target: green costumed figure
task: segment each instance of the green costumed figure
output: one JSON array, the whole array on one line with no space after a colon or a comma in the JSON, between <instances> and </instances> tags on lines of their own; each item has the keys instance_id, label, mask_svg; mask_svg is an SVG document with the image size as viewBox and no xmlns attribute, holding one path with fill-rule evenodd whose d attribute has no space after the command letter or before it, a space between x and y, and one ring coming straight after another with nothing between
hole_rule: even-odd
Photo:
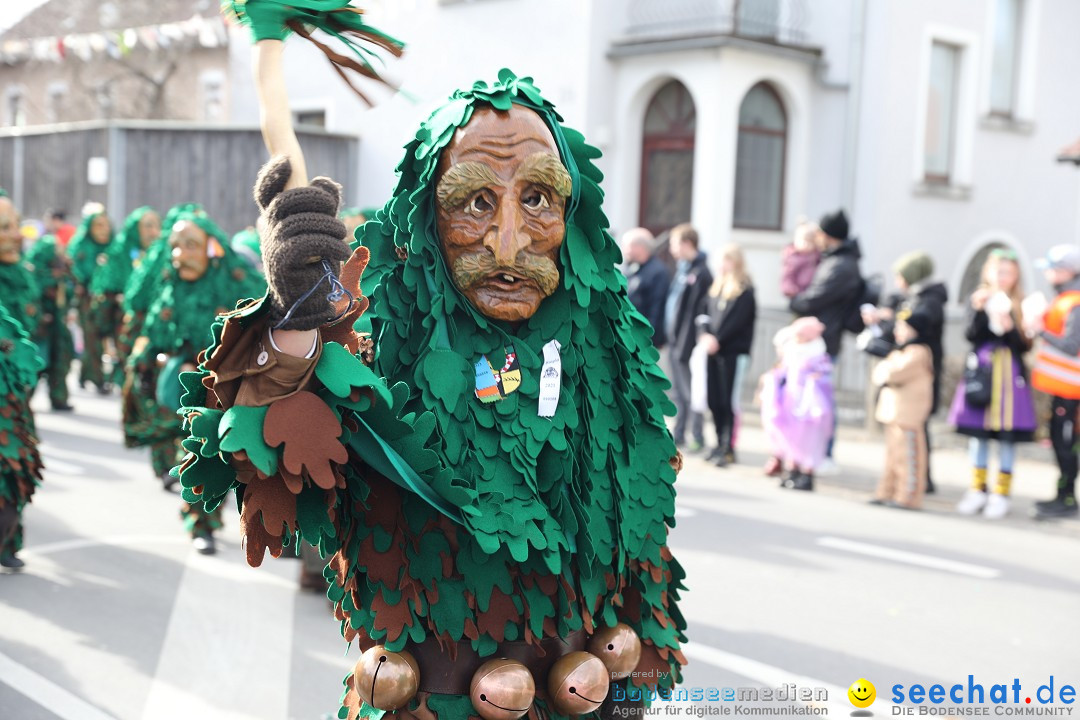
<instances>
[{"instance_id":1,"label":"green costumed figure","mask_svg":"<svg viewBox=\"0 0 1080 720\"><path fill-rule=\"evenodd\" d=\"M10 570L20 569L25 564L16 555L23 543L22 511L40 482L42 467L29 400L42 365L36 347L29 338L36 321L36 294L33 276L19 263L22 239L19 229L18 214L10 200L0 190L0 288L4 289L0 297L0 567Z\"/></svg>"},{"instance_id":2,"label":"green costumed figure","mask_svg":"<svg viewBox=\"0 0 1080 720\"><path fill-rule=\"evenodd\" d=\"M234 308L238 301L262 296L265 291L265 281L229 248L227 236L204 211L182 211L170 219L168 247L170 260L158 285L158 294L151 304L128 361L128 374L123 393L125 442L129 447L150 446L153 471L169 489L176 481L168 474L179 458L180 441L184 434L181 420L176 414L180 404L181 387L178 377L180 370L194 368L198 354L210 338L208 325L216 315ZM220 526L220 510L207 513L199 502L185 502L181 512L185 525L200 552L212 553L214 549L212 532Z\"/></svg>"},{"instance_id":3,"label":"green costumed figure","mask_svg":"<svg viewBox=\"0 0 1080 720\"><path fill-rule=\"evenodd\" d=\"M154 474L170 488L173 483L165 475L175 463L176 453L175 429L167 411L161 409L156 401L155 372L140 377L130 360L132 349L136 339L141 335L152 304L161 294L163 284L176 276L171 264L170 230L182 213L202 213L202 206L195 203L181 203L171 208L166 215L158 238L148 248L131 274L124 291L124 317L121 335L126 357L121 409L126 447L149 446ZM162 422L167 429L163 437L153 429Z\"/></svg>"},{"instance_id":4,"label":"green costumed figure","mask_svg":"<svg viewBox=\"0 0 1080 720\"><path fill-rule=\"evenodd\" d=\"M40 294L38 306L40 311L38 326L34 337L45 364L44 376L47 382L52 410L69 411L73 409L69 402L67 379L74 356L74 346L72 334L68 325L69 303L74 293L74 280L71 261L52 235L45 235L36 241L25 254L25 263L34 274Z\"/></svg>"},{"instance_id":5,"label":"green costumed figure","mask_svg":"<svg viewBox=\"0 0 1080 720\"><path fill-rule=\"evenodd\" d=\"M101 206L94 206L85 215L70 243L68 253L72 260L80 324L83 334L83 347L79 379L80 387L92 382L100 394L108 394L113 377L106 379L103 361L104 354L109 351L113 366L112 374L118 374L115 343L122 318L122 294L130 272L130 261L125 262L126 255L122 242L116 237L110 220Z\"/></svg>"},{"instance_id":6,"label":"green costumed figure","mask_svg":"<svg viewBox=\"0 0 1080 720\"><path fill-rule=\"evenodd\" d=\"M121 369L123 368L135 337L131 332L139 330L129 322L131 317L128 312L126 292L135 274L150 250L158 241L167 242L167 238L162 238L162 218L151 206L142 206L129 214L125 221L119 237L124 252L111 254L109 261L126 266L127 277L125 282L122 309L122 319L117 336L118 362Z\"/></svg>"},{"instance_id":7,"label":"green costumed figure","mask_svg":"<svg viewBox=\"0 0 1080 720\"><path fill-rule=\"evenodd\" d=\"M641 707L645 689L665 696L680 679L685 622L676 606L684 573L667 546L668 528L674 526L675 477L682 464L664 420L673 411L648 324L628 301L616 244L606 229L596 151L562 121L530 80L503 70L496 82L457 92L423 124L407 147L393 199L362 226L350 257L337 240L345 226L333 226L341 190L325 177L289 190L290 164L280 158L264 167L254 191L267 225L263 240L269 288L266 299L219 320L198 372L182 375L191 434L179 472L185 498L215 507L235 488L250 564L260 564L266 548L276 557L300 535L331 559L325 573L344 637L364 651L348 679L339 717L459 720L466 718L612 718ZM374 335L370 338L353 329L366 308Z\"/></svg>"},{"instance_id":8,"label":"green costumed figure","mask_svg":"<svg viewBox=\"0 0 1080 720\"><path fill-rule=\"evenodd\" d=\"M264 271L259 234L255 227L249 227L233 235L230 244L232 249L246 261L254 269L261 274Z\"/></svg>"}]
</instances>

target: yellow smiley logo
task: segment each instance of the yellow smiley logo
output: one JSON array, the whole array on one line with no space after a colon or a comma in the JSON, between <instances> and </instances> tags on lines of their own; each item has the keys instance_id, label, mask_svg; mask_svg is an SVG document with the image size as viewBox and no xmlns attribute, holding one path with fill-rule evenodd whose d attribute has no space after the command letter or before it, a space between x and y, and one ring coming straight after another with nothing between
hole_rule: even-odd
<instances>
[{"instance_id":1,"label":"yellow smiley logo","mask_svg":"<svg viewBox=\"0 0 1080 720\"><path fill-rule=\"evenodd\" d=\"M872 704L876 698L876 690L873 684L861 677L848 688L848 697L852 705L858 708L867 708Z\"/></svg>"}]
</instances>

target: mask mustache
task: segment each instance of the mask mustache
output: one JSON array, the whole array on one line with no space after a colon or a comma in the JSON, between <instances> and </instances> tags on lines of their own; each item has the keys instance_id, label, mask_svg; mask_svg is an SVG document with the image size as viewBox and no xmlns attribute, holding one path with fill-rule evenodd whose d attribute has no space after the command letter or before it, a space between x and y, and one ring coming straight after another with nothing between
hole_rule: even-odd
<instances>
[{"instance_id":1,"label":"mask mustache","mask_svg":"<svg viewBox=\"0 0 1080 720\"><path fill-rule=\"evenodd\" d=\"M546 257L523 253L518 255L512 266L502 266L497 263L493 254L488 250L460 255L454 262L452 270L455 282L462 291L466 291L497 272L505 272L535 282L545 297L550 296L558 287L560 276L558 268L554 262Z\"/></svg>"},{"instance_id":2,"label":"mask mustache","mask_svg":"<svg viewBox=\"0 0 1080 720\"><path fill-rule=\"evenodd\" d=\"M173 264L175 269L179 272L187 270L198 272L202 271L202 267L189 262L178 262Z\"/></svg>"}]
</instances>

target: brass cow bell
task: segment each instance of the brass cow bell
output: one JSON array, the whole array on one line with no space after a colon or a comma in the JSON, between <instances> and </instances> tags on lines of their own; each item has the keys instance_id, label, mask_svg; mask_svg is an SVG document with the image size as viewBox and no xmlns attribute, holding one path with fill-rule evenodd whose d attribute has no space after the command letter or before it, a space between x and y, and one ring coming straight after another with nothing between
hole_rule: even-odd
<instances>
[{"instance_id":1,"label":"brass cow bell","mask_svg":"<svg viewBox=\"0 0 1080 720\"><path fill-rule=\"evenodd\" d=\"M356 692L365 703L380 710L391 711L396 710L406 705L416 693L419 685L419 668L413 656L408 651L392 652L380 644L365 651L355 666L352 680Z\"/></svg>"},{"instance_id":2,"label":"brass cow bell","mask_svg":"<svg viewBox=\"0 0 1080 720\"><path fill-rule=\"evenodd\" d=\"M470 697L474 708L484 720L516 720L528 713L535 696L535 683L531 673L521 662L503 658L485 662L474 674L470 684Z\"/></svg>"},{"instance_id":3,"label":"brass cow bell","mask_svg":"<svg viewBox=\"0 0 1080 720\"><path fill-rule=\"evenodd\" d=\"M609 671L611 680L618 680L629 676L637 666L641 656L641 642L634 630L624 623L619 623L613 627L604 628L596 632L590 639L587 647L588 651L601 659Z\"/></svg>"},{"instance_id":4,"label":"brass cow bell","mask_svg":"<svg viewBox=\"0 0 1080 720\"><path fill-rule=\"evenodd\" d=\"M557 712L564 715L579 715L592 712L599 708L607 696L610 682L608 669L600 658L588 652L578 651L567 654L555 662L550 671L548 678L548 689L552 704Z\"/></svg>"}]
</instances>

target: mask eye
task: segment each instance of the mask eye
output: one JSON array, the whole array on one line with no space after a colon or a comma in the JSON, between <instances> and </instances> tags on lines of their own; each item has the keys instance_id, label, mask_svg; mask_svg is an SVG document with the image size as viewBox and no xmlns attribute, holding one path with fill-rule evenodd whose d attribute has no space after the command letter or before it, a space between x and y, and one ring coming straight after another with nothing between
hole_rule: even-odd
<instances>
[{"instance_id":1,"label":"mask eye","mask_svg":"<svg viewBox=\"0 0 1080 720\"><path fill-rule=\"evenodd\" d=\"M530 188L522 195L522 203L527 207L531 209L543 209L549 207L547 197L539 190L535 188Z\"/></svg>"},{"instance_id":2,"label":"mask eye","mask_svg":"<svg viewBox=\"0 0 1080 720\"><path fill-rule=\"evenodd\" d=\"M466 212L473 215L481 215L489 212L493 210L494 206L490 199L485 192L478 192L472 199L466 209Z\"/></svg>"}]
</instances>

